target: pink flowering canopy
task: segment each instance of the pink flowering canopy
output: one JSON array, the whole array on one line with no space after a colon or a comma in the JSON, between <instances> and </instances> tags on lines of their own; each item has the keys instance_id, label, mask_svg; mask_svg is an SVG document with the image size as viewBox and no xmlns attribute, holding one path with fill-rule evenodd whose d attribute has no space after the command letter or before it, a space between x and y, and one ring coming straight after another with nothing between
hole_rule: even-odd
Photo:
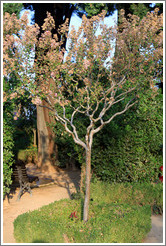
<instances>
[{"instance_id":1,"label":"pink flowering canopy","mask_svg":"<svg viewBox=\"0 0 166 246\"><path fill-rule=\"evenodd\" d=\"M46 100L51 110L56 110L56 104L62 106L61 116L56 112L56 117L64 124L71 123L74 116L77 113L85 114L89 119L95 129L94 125L100 123L102 126L110 122L118 113L105 122L103 117L112 106L122 101L126 102L126 107L120 112L124 112L129 108L136 103L140 95L141 91L150 90L154 93L154 78L161 69L160 61L163 55L162 44L163 40L162 35L162 15L158 15L157 8L153 13L149 13L141 21L138 16L129 16L128 21L124 16L124 11L120 11L121 25L117 28L116 26L109 28L103 23L105 12L88 20L84 15L81 26L77 32L73 27L70 33L68 33L68 20L59 29L59 33L63 36L59 42L57 35L52 35L52 31L55 27L55 23L53 17L48 13L42 28L42 35L38 39L39 29L38 25L28 25L27 12L19 21L14 14L10 16L7 12L4 17L4 76L9 76L13 70L20 80L21 84L20 88L15 93L23 93L22 89L25 88L30 91L33 103L39 105ZM65 48L62 48L64 35L70 40L69 50L65 62L64 59ZM70 107L73 111L70 120L65 117L65 107ZM99 26L101 31L100 35L95 35Z\"/></svg>"}]
</instances>

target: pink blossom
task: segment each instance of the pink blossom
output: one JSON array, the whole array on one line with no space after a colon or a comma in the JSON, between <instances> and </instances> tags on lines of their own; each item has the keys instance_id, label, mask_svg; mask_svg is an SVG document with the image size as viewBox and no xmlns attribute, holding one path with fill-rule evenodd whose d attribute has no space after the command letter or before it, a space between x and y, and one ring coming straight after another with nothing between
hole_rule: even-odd
<instances>
[{"instance_id":1,"label":"pink blossom","mask_svg":"<svg viewBox=\"0 0 166 246\"><path fill-rule=\"evenodd\" d=\"M46 36L50 36L51 32L50 31L46 31L45 34Z\"/></svg>"},{"instance_id":2,"label":"pink blossom","mask_svg":"<svg viewBox=\"0 0 166 246\"><path fill-rule=\"evenodd\" d=\"M17 93L15 92L10 95L10 99L12 99L16 97L17 95Z\"/></svg>"},{"instance_id":3,"label":"pink blossom","mask_svg":"<svg viewBox=\"0 0 166 246\"><path fill-rule=\"evenodd\" d=\"M36 105L39 105L43 102L41 100L38 96L32 99L32 103Z\"/></svg>"},{"instance_id":4,"label":"pink blossom","mask_svg":"<svg viewBox=\"0 0 166 246\"><path fill-rule=\"evenodd\" d=\"M89 79L87 78L85 78L84 81L85 85L89 85L90 83Z\"/></svg>"},{"instance_id":5,"label":"pink blossom","mask_svg":"<svg viewBox=\"0 0 166 246\"><path fill-rule=\"evenodd\" d=\"M83 64L86 70L90 65L90 61L86 59L84 59Z\"/></svg>"},{"instance_id":6,"label":"pink blossom","mask_svg":"<svg viewBox=\"0 0 166 246\"><path fill-rule=\"evenodd\" d=\"M53 72L51 72L51 77L54 78L55 78L55 73Z\"/></svg>"}]
</instances>

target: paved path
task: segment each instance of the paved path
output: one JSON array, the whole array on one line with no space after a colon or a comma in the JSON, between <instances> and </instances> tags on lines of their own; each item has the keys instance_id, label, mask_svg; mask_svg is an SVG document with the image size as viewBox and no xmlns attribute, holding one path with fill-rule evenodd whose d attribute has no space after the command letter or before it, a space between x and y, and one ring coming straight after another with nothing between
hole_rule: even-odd
<instances>
[{"instance_id":1,"label":"paved path","mask_svg":"<svg viewBox=\"0 0 166 246\"><path fill-rule=\"evenodd\" d=\"M152 215L151 219L152 221L152 226L151 230L148 234L146 238L143 242L144 243L163 243L163 216L161 215Z\"/></svg>"}]
</instances>

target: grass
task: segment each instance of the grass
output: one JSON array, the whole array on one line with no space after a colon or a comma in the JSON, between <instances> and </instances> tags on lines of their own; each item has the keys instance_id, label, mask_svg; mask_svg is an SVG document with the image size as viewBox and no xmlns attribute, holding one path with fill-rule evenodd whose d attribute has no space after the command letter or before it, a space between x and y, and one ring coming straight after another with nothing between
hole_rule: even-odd
<instances>
[{"instance_id":1,"label":"grass","mask_svg":"<svg viewBox=\"0 0 166 246\"><path fill-rule=\"evenodd\" d=\"M162 214L163 210L163 184L161 183L154 184L148 183L115 183L111 184L97 181L97 182L91 184L91 197L97 201L98 202L104 201L106 203L115 202L119 204L127 203L131 205L140 205L138 206L150 205L151 207L152 213L158 214Z\"/></svg>"},{"instance_id":2,"label":"grass","mask_svg":"<svg viewBox=\"0 0 166 246\"><path fill-rule=\"evenodd\" d=\"M81 220L82 216L82 209L83 203L81 199L74 199L72 200L66 199L52 203L37 210L23 214L17 217L14 223L14 234L17 242L20 243L141 243L143 239L150 230L151 226L151 208L158 198L159 199L158 204L162 201L160 199L162 196L161 185L154 186L150 184L107 184L99 182L91 184L91 197L89 219L87 223L85 223ZM70 218L71 213L76 212L77 218ZM160 191L160 196L157 197L157 190ZM147 195L151 195L148 200Z\"/></svg>"}]
</instances>

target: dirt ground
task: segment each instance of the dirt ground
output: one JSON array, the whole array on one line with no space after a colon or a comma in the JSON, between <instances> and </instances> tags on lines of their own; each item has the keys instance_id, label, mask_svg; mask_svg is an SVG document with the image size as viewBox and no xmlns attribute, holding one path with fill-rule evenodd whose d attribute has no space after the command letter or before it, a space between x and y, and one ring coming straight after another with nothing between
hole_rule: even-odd
<instances>
[{"instance_id":1,"label":"dirt ground","mask_svg":"<svg viewBox=\"0 0 166 246\"><path fill-rule=\"evenodd\" d=\"M3 243L16 243L13 234L14 230L13 223L17 216L23 213L37 209L45 205L47 205L55 201L65 198L70 198L72 192L75 192L78 187L80 178L80 171L76 170L77 171L67 171L61 170L57 171L51 175L42 173L36 169L34 165L28 163L27 167L27 171L32 175L36 175L40 178L36 183L36 187L32 188L32 196L27 192L23 195L19 201L17 201L17 197L19 190L19 188L16 189L13 194L10 194L9 199L6 198L3 203ZM156 216L152 215L151 220L152 218L152 228L146 239L142 243L163 243L163 216Z\"/></svg>"}]
</instances>

